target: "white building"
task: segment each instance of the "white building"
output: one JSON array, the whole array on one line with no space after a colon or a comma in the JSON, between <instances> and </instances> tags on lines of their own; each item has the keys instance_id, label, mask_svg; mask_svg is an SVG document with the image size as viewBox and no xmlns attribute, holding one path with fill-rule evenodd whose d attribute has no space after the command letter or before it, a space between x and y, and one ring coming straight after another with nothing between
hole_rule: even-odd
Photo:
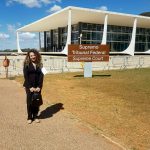
<instances>
[{"instance_id":1,"label":"white building","mask_svg":"<svg viewBox=\"0 0 150 150\"><path fill-rule=\"evenodd\" d=\"M110 47L110 54L126 54L133 55L137 53L144 54L150 54L150 17L143 16L137 15L126 14L99 10L93 9L81 8L69 6L55 13L34 22L18 29L17 32L17 42L18 52L22 52L19 45L19 32L44 32L44 49L45 53L63 54L67 55L68 51L68 44L108 44Z\"/></svg>"}]
</instances>

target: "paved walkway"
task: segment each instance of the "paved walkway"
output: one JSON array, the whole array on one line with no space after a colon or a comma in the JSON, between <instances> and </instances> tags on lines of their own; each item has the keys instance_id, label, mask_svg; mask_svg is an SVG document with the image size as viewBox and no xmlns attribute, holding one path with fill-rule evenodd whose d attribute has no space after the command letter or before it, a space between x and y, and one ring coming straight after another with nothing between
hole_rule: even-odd
<instances>
[{"instance_id":1,"label":"paved walkway","mask_svg":"<svg viewBox=\"0 0 150 150\"><path fill-rule=\"evenodd\" d=\"M47 104L42 105L40 119L41 117L41 123L37 123L33 122L32 124L28 125L26 122L26 112L25 93L23 88L19 84L14 81L10 80L0 79L0 149L3 150L121 150L123 149L101 136L96 135L93 131L81 122L74 118L72 115L61 109L61 104L56 104L50 106Z\"/></svg>"}]
</instances>

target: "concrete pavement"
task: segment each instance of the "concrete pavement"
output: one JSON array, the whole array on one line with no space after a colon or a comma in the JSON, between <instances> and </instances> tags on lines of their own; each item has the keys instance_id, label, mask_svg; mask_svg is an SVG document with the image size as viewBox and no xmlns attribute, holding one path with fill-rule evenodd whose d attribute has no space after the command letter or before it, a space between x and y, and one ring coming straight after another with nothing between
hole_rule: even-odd
<instances>
[{"instance_id":1,"label":"concrete pavement","mask_svg":"<svg viewBox=\"0 0 150 150\"><path fill-rule=\"evenodd\" d=\"M52 105L44 103L41 108L40 113L41 111L40 117L41 123L36 123L34 122L30 125L26 123L26 110L25 93L23 87L18 83L12 80L0 79L0 149L3 150L122 150L122 148L106 139L100 135L96 135L91 129L66 111L61 109L62 104L56 104Z\"/></svg>"}]
</instances>

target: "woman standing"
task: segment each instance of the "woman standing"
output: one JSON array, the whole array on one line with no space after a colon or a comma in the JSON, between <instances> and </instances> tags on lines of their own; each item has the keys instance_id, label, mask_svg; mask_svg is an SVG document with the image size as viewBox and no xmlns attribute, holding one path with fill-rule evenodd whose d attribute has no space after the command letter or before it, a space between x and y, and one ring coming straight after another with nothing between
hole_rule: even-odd
<instances>
[{"instance_id":1,"label":"woman standing","mask_svg":"<svg viewBox=\"0 0 150 150\"><path fill-rule=\"evenodd\" d=\"M23 85L25 88L27 99L27 112L28 116L27 121L28 124L31 124L33 120L38 123L40 122L37 115L38 115L40 105L44 104L43 103L41 93L43 82L43 74L41 70L42 66L41 60L41 56L38 51L34 50L30 50L27 54L25 59L24 62L24 69L23 67L24 78L25 80ZM38 97L40 97L35 106L34 102L33 104L32 97L34 92L38 92L40 96Z\"/></svg>"}]
</instances>

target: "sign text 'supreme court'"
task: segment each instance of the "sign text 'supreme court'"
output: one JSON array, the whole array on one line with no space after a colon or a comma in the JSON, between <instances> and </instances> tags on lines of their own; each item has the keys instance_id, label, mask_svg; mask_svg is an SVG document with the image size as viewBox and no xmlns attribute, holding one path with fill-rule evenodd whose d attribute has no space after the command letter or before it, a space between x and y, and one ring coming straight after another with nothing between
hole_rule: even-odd
<instances>
[{"instance_id":1,"label":"sign text 'supreme court'","mask_svg":"<svg viewBox=\"0 0 150 150\"><path fill-rule=\"evenodd\" d=\"M95 45L89 44L82 44L78 45L68 45L68 62L92 62L105 61L109 61L109 46L107 45L101 45L93 44Z\"/></svg>"}]
</instances>

